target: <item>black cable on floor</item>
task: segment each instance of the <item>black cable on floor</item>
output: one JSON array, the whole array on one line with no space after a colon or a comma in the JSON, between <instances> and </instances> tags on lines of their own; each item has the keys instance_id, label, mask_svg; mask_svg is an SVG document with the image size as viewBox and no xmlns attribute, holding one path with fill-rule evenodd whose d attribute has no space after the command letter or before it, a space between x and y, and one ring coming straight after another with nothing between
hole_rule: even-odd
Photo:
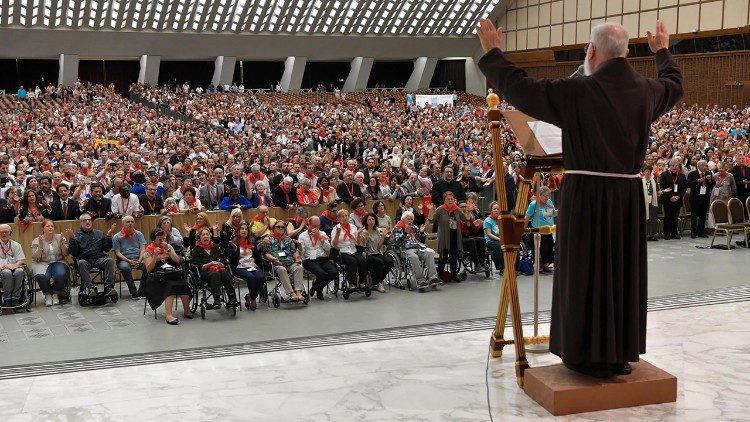
<instances>
[{"instance_id":1,"label":"black cable on floor","mask_svg":"<svg viewBox=\"0 0 750 422\"><path fill-rule=\"evenodd\" d=\"M488 369L490 357L490 353L488 349L487 358L485 372L486 394L488 410L489 417L491 422L495 422L494 421L491 410L490 399L490 392L488 378Z\"/></svg>"}]
</instances>

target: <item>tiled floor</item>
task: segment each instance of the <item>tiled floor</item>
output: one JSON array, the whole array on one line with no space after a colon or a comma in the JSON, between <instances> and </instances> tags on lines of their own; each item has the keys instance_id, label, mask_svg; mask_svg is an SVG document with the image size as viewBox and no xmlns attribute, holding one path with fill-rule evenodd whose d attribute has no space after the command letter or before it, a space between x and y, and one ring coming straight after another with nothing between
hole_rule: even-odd
<instances>
[{"instance_id":1,"label":"tiled floor","mask_svg":"<svg viewBox=\"0 0 750 422\"><path fill-rule=\"evenodd\" d=\"M562 420L567 421L748 421L747 398L750 391L750 302L649 312L648 352L643 358L678 377L678 402L553 418L515 385L513 351L509 348L502 359L490 359L486 382L488 330L274 352L34 377L0 381L4 405L0 406L0 421L132 421L179 420L224 421L269 420L284 421L489 421L487 392L494 421ZM532 366L558 362L554 355L528 355Z\"/></svg>"},{"instance_id":2,"label":"tiled floor","mask_svg":"<svg viewBox=\"0 0 750 422\"><path fill-rule=\"evenodd\" d=\"M443 286L436 291L425 293L410 292L394 289L384 294L375 292L370 299L357 294L348 300L330 297L322 304L314 298L308 306L284 305L278 310L261 305L256 312L243 311L233 317L226 311L209 311L205 321L183 319L178 327L167 326L163 320L163 309L159 309L159 319L155 320L150 309L143 316L143 301L131 302L126 294L117 304L96 308L82 308L76 305L67 305L45 308L41 302L32 313L0 316L0 343L12 352L4 355L0 366L59 360L77 359L251 342L339 333L343 332L490 317L496 311L500 282L496 274L487 281L481 276L471 276L468 282ZM672 294L748 284L747 270L750 259L750 250L741 248L730 251L696 248L707 243L684 238L679 241L649 242L649 296L653 298ZM522 313L532 311L533 286L532 277L520 276L519 289ZM540 310L549 309L552 276L541 276L540 281Z\"/></svg>"}]
</instances>

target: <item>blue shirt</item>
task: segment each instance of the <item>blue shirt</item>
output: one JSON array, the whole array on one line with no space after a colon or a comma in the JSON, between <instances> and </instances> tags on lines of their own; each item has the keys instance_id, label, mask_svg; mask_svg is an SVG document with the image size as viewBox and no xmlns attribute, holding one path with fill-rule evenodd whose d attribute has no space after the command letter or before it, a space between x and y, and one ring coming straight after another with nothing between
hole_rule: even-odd
<instances>
[{"instance_id":1,"label":"blue shirt","mask_svg":"<svg viewBox=\"0 0 750 422\"><path fill-rule=\"evenodd\" d=\"M554 205L551 199L548 199L547 204L540 208L539 217L537 220L536 211L536 200L532 201L526 211L526 216L529 217L531 227L536 228L546 226L550 226L554 224L554 216L555 212Z\"/></svg>"},{"instance_id":2,"label":"blue shirt","mask_svg":"<svg viewBox=\"0 0 750 422\"><path fill-rule=\"evenodd\" d=\"M496 220L491 217L486 217L483 224L483 229L490 229L492 234L499 236L499 226ZM485 230L484 237L486 244L494 240L488 237Z\"/></svg>"},{"instance_id":3,"label":"blue shirt","mask_svg":"<svg viewBox=\"0 0 750 422\"><path fill-rule=\"evenodd\" d=\"M20 99L24 99L27 97L27 93L25 89L21 88L17 91L18 98Z\"/></svg>"},{"instance_id":4,"label":"blue shirt","mask_svg":"<svg viewBox=\"0 0 750 422\"><path fill-rule=\"evenodd\" d=\"M147 244L144 236L141 232L136 230L132 237L126 237L120 232L114 235L112 240L113 246L113 250L118 251L123 255L130 259L137 259L140 255L140 246ZM135 241L132 239L135 238Z\"/></svg>"}]
</instances>

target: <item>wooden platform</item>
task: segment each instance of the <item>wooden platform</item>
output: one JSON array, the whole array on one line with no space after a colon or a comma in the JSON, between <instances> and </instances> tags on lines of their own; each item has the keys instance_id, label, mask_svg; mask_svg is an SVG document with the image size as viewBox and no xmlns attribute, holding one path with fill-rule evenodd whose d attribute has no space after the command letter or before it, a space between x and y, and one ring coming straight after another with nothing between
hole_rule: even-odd
<instances>
[{"instance_id":1,"label":"wooden platform","mask_svg":"<svg viewBox=\"0 0 750 422\"><path fill-rule=\"evenodd\" d=\"M525 371L524 391L554 416L653 404L675 402L677 395L677 379L672 375L641 359L640 363L631 363L633 370L631 374L603 380L582 375L568 369L561 364L551 366L530 368Z\"/></svg>"}]
</instances>

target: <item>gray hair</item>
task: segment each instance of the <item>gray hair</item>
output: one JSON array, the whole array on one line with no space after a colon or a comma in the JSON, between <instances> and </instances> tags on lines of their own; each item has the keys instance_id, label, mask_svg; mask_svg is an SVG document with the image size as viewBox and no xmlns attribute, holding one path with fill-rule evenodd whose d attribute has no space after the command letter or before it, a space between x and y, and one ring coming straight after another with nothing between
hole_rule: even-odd
<instances>
[{"instance_id":1,"label":"gray hair","mask_svg":"<svg viewBox=\"0 0 750 422\"><path fill-rule=\"evenodd\" d=\"M622 25L612 22L605 22L592 28L590 41L604 58L609 59L617 57L626 57L628 52L629 36L626 29Z\"/></svg>"},{"instance_id":2,"label":"gray hair","mask_svg":"<svg viewBox=\"0 0 750 422\"><path fill-rule=\"evenodd\" d=\"M719 169L724 169L727 167L727 163L724 161L721 160L716 163L716 168Z\"/></svg>"},{"instance_id":3,"label":"gray hair","mask_svg":"<svg viewBox=\"0 0 750 422\"><path fill-rule=\"evenodd\" d=\"M669 166L678 165L682 166L683 162L682 159L678 157L679 158L673 158L670 160L669 161Z\"/></svg>"},{"instance_id":4,"label":"gray hair","mask_svg":"<svg viewBox=\"0 0 750 422\"><path fill-rule=\"evenodd\" d=\"M260 171L261 169L260 165L257 163L255 163L251 165L251 171Z\"/></svg>"},{"instance_id":5,"label":"gray hair","mask_svg":"<svg viewBox=\"0 0 750 422\"><path fill-rule=\"evenodd\" d=\"M294 183L294 179L292 177L288 176L287 176L283 178L283 182Z\"/></svg>"},{"instance_id":6,"label":"gray hair","mask_svg":"<svg viewBox=\"0 0 750 422\"><path fill-rule=\"evenodd\" d=\"M295 211L295 215L301 217L309 217L310 215L310 213L308 209L304 207L297 207Z\"/></svg>"},{"instance_id":7,"label":"gray hair","mask_svg":"<svg viewBox=\"0 0 750 422\"><path fill-rule=\"evenodd\" d=\"M414 216L413 212L409 211L405 211L402 213L401 220L401 221L405 221L408 218L414 218Z\"/></svg>"},{"instance_id":8,"label":"gray hair","mask_svg":"<svg viewBox=\"0 0 750 422\"><path fill-rule=\"evenodd\" d=\"M551 190L549 187L545 186L540 186L538 194L541 195L551 195Z\"/></svg>"},{"instance_id":9,"label":"gray hair","mask_svg":"<svg viewBox=\"0 0 750 422\"><path fill-rule=\"evenodd\" d=\"M698 166L703 165L707 165L707 161L703 159L699 160L696 164Z\"/></svg>"}]
</instances>

